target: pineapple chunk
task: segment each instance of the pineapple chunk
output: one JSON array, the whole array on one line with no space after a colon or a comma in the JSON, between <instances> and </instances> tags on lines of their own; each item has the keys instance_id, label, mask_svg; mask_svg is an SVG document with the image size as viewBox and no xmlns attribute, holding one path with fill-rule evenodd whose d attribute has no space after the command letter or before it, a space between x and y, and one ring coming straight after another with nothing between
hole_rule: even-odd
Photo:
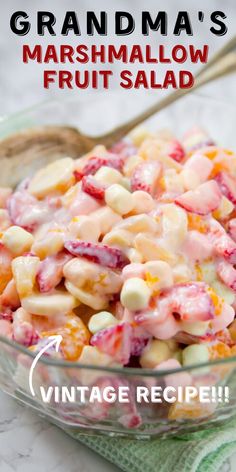
<instances>
[{"instance_id":1,"label":"pineapple chunk","mask_svg":"<svg viewBox=\"0 0 236 472\"><path fill-rule=\"evenodd\" d=\"M34 287L36 276L40 261L38 257L32 256L21 257L23 256L15 258L12 262L12 267L13 275L19 297L22 298L31 295Z\"/></svg>"},{"instance_id":2,"label":"pineapple chunk","mask_svg":"<svg viewBox=\"0 0 236 472\"><path fill-rule=\"evenodd\" d=\"M53 232L48 232L46 236L40 239L36 240L32 246L32 251L41 259L43 259L49 256L55 255L56 254L62 250L64 246L64 236L62 232L51 231Z\"/></svg>"},{"instance_id":3,"label":"pineapple chunk","mask_svg":"<svg viewBox=\"0 0 236 472\"><path fill-rule=\"evenodd\" d=\"M30 250L34 240L34 238L31 233L30 233L22 228L17 226L11 226L11 227L7 229L3 235L2 240L4 246L8 248L11 253L15 256L18 256Z\"/></svg>"}]
</instances>

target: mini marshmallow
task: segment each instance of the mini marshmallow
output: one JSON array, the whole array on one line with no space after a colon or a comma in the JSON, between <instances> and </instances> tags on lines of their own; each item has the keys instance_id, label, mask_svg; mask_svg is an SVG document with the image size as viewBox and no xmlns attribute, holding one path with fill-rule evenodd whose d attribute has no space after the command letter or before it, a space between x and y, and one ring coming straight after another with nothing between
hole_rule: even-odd
<instances>
[{"instance_id":1,"label":"mini marshmallow","mask_svg":"<svg viewBox=\"0 0 236 472\"><path fill-rule=\"evenodd\" d=\"M90 216L93 220L94 221L94 225L98 225L100 229L102 235L104 235L110 231L113 227L114 226L118 224L122 221L122 217L117 213L107 206L100 208L90 214Z\"/></svg>"},{"instance_id":2,"label":"mini marshmallow","mask_svg":"<svg viewBox=\"0 0 236 472\"><path fill-rule=\"evenodd\" d=\"M113 184L105 190L105 198L106 204L110 207L116 212L121 215L124 215L128 213L133 209L134 205L132 194L119 184Z\"/></svg>"},{"instance_id":3,"label":"mini marshmallow","mask_svg":"<svg viewBox=\"0 0 236 472\"><path fill-rule=\"evenodd\" d=\"M144 280L137 277L133 277L125 281L125 282L122 288L120 298L122 305L132 311L141 310L147 308L151 294L151 292Z\"/></svg>"},{"instance_id":4,"label":"mini marshmallow","mask_svg":"<svg viewBox=\"0 0 236 472\"><path fill-rule=\"evenodd\" d=\"M94 224L94 219L90 216L84 215L80 215L82 216L75 217L73 218L68 227L69 232L73 237L84 240L85 241L93 242L97 242L99 238L101 232L98 224Z\"/></svg>"},{"instance_id":5,"label":"mini marshmallow","mask_svg":"<svg viewBox=\"0 0 236 472\"><path fill-rule=\"evenodd\" d=\"M202 344L192 344L183 349L182 355L183 361L183 366L188 366L197 364L206 363L209 361L209 353L208 348L206 345Z\"/></svg>"},{"instance_id":6,"label":"mini marshmallow","mask_svg":"<svg viewBox=\"0 0 236 472\"><path fill-rule=\"evenodd\" d=\"M117 170L113 168L107 166L103 166L95 173L94 178L102 183L111 185L116 183L120 183L122 179L122 174Z\"/></svg>"},{"instance_id":7,"label":"mini marshmallow","mask_svg":"<svg viewBox=\"0 0 236 472\"><path fill-rule=\"evenodd\" d=\"M131 246L133 238L132 234L126 230L121 229L117 228L118 229L114 229L105 235L103 239L103 243L110 246L120 247L127 248Z\"/></svg>"},{"instance_id":8,"label":"mini marshmallow","mask_svg":"<svg viewBox=\"0 0 236 472\"><path fill-rule=\"evenodd\" d=\"M172 352L167 343L164 341L154 339L150 341L144 349L140 358L140 365L144 368L154 368L159 364L167 360L172 356Z\"/></svg>"},{"instance_id":9,"label":"mini marshmallow","mask_svg":"<svg viewBox=\"0 0 236 472\"><path fill-rule=\"evenodd\" d=\"M148 285L152 291L160 290L169 287L173 285L173 279L172 270L170 266L167 262L163 261L150 261L145 263L144 268L145 274L145 278Z\"/></svg>"},{"instance_id":10,"label":"mini marshmallow","mask_svg":"<svg viewBox=\"0 0 236 472\"><path fill-rule=\"evenodd\" d=\"M134 205L132 212L133 214L137 214L148 213L154 209L155 205L154 201L152 197L149 193L139 190L141 191L136 191L132 193L132 194Z\"/></svg>"},{"instance_id":11,"label":"mini marshmallow","mask_svg":"<svg viewBox=\"0 0 236 472\"><path fill-rule=\"evenodd\" d=\"M30 250L32 245L34 241L34 238L32 234L22 228L18 226L12 226L6 230L3 236L2 240L3 244L7 247L14 256L18 256Z\"/></svg>"},{"instance_id":12,"label":"mini marshmallow","mask_svg":"<svg viewBox=\"0 0 236 472\"><path fill-rule=\"evenodd\" d=\"M93 315L90 319L88 325L89 331L93 334L97 333L98 331L103 330L110 327L115 326L118 322L114 316L111 313L106 311L102 311Z\"/></svg>"}]
</instances>

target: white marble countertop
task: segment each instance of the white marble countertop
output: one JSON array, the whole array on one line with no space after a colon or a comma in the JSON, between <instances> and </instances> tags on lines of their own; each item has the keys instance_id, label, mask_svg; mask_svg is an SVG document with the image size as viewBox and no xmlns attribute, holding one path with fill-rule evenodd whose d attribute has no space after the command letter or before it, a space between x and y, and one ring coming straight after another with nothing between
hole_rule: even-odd
<instances>
[{"instance_id":1,"label":"white marble countertop","mask_svg":"<svg viewBox=\"0 0 236 472\"><path fill-rule=\"evenodd\" d=\"M119 472L119 469L106 461L98 455L86 447L65 434L64 432L40 418L34 413L18 404L4 393L0 392L0 471L3 472L109 472ZM226 462L219 472L234 472L236 469L236 453L231 459Z\"/></svg>"},{"instance_id":2,"label":"white marble countertop","mask_svg":"<svg viewBox=\"0 0 236 472\"><path fill-rule=\"evenodd\" d=\"M7 472L96 472L118 472L117 468L109 464L92 451L68 436L62 431L15 402L0 391L0 472Z\"/></svg>"},{"instance_id":3,"label":"white marble countertop","mask_svg":"<svg viewBox=\"0 0 236 472\"><path fill-rule=\"evenodd\" d=\"M0 472L7 472L95 472L114 472L119 470L85 447L69 437L57 428L51 425L27 409L19 405L0 391ZM0 71L1 105L0 114L12 112L54 95L55 92L46 91L40 88L36 66L30 68L28 77L25 73L25 68L21 65L19 57L20 47L16 38L11 36L9 30L9 17L11 13L19 9L19 1L11 0L8 4L4 3L3 12L0 18L0 34L1 38L0 55ZM207 93L215 97L227 98L231 101L236 98L235 77L232 76L207 87ZM48 2L35 0L32 7L32 0L22 0L20 8L27 10L50 9L59 14L62 11L75 9L74 0L67 0L66 7L62 6L62 2L52 0L49 7ZM222 10L223 6L228 15L230 26L236 21L235 0L227 0L222 4L221 0L211 0L211 10ZM80 11L94 9L94 1L88 0L81 0L79 3ZM236 471L236 455L231 460L231 464L227 461L221 472ZM124 9L131 10L125 1L121 0L115 4L118 10ZM192 9L195 2L191 1L181 0L181 9L185 4L187 11ZM112 5L108 0L104 0L99 5L101 10ZM218 40L211 44L212 50L221 46L224 40ZM148 0L146 6L154 7L156 1ZM165 8L171 8L171 0L165 0ZM134 4L141 9L142 1L138 0ZM228 90L232 91L229 98ZM203 11L205 6L202 1Z\"/></svg>"}]
</instances>

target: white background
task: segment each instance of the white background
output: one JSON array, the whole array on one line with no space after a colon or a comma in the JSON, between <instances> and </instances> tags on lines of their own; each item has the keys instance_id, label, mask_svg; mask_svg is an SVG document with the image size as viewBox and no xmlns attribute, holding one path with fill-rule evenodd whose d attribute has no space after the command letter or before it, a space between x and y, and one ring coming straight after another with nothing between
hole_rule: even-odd
<instances>
[{"instance_id":1,"label":"white background","mask_svg":"<svg viewBox=\"0 0 236 472\"><path fill-rule=\"evenodd\" d=\"M27 43L32 45L36 43L44 44L51 43L59 44L61 40L59 32L63 17L66 10L76 10L81 21L81 30L84 31L84 11L89 10L104 10L108 11L109 27L109 33L108 37L99 38L94 36L88 40L84 35L74 38L70 35L61 42L75 45L83 42L110 43L127 42L128 44L144 42L156 45L165 43L170 48L172 44L179 42L186 44L192 43L199 46L208 43L210 47L210 56L235 33L236 13L236 0L211 0L205 1L185 0L145 0L98 0L39 0L2 0L1 4L0 25L0 115L12 113L23 108L54 96L62 97L66 93L56 89L44 90L42 86L42 74L43 66L33 63L26 65L22 64L21 56L22 44ZM96 455L29 411L21 407L0 392L0 472L63 472L67 470L71 472L98 472L106 471L115 472L116 468L107 463ZM212 10L223 10L227 16L228 34L223 37L217 37L209 33L209 20L195 30L197 21L193 21L194 31L198 31L192 37L186 38L181 36L176 39L171 34L177 10L189 10L192 19L196 18L196 11L203 10L207 18ZM140 13L143 9L148 10L154 14L159 10L167 10L170 29L170 35L166 38L162 38L156 33L152 33L151 37L142 38L139 33L140 21ZM113 33L113 12L117 10L129 11L135 16L137 28L133 34L117 41ZM56 30L59 34L55 37L37 38L35 29L36 13L38 9L53 11L57 18ZM221 81L207 86L204 90L210 95L236 103L235 75ZM12 13L17 10L24 10L29 14L32 25L30 33L22 39L10 32L9 19ZM153 100L161 99L165 92L153 92ZM232 459L231 470L236 470L236 458ZM76 90L72 93L76 95L87 92ZM120 66L114 66L114 73L118 72ZM224 471L229 470L230 464L225 464ZM160 73L164 70L160 66ZM194 71L194 67L188 67ZM138 91L138 95L144 92Z\"/></svg>"}]
</instances>

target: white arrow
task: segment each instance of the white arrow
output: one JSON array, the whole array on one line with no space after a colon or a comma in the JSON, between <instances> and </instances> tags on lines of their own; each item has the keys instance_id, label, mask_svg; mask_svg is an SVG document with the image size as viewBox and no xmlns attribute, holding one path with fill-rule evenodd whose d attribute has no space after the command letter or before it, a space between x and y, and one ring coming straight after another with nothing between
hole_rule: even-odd
<instances>
[{"instance_id":1,"label":"white arrow","mask_svg":"<svg viewBox=\"0 0 236 472\"><path fill-rule=\"evenodd\" d=\"M48 337L48 344L41 349L38 353L33 362L30 369L29 376L29 386L32 396L35 396L35 392L33 386L33 376L34 370L40 358L48 349L54 345L55 345L55 348L56 352L59 352L60 344L62 340L63 339L61 335L56 335Z\"/></svg>"}]
</instances>

